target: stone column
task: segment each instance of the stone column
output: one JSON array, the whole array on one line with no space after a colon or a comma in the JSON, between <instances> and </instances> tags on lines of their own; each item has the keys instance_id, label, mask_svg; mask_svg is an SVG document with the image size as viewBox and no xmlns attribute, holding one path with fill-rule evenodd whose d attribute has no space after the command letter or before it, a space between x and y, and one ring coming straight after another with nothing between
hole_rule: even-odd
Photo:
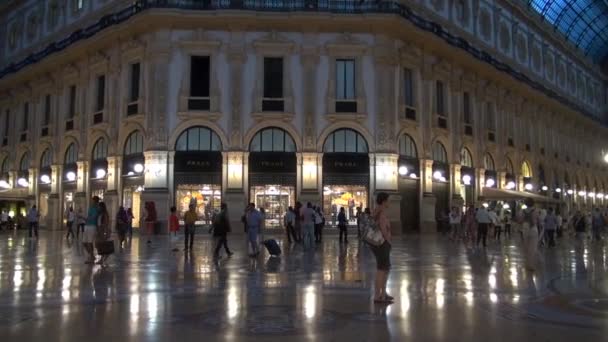
<instances>
[{"instance_id":1,"label":"stone column","mask_svg":"<svg viewBox=\"0 0 608 342\"><path fill-rule=\"evenodd\" d=\"M317 135L316 130L316 102L317 78L316 73L319 60L319 53L317 49L313 47L304 47L302 52L303 82L303 86L304 100L303 104L304 108L304 150L311 152L315 152L317 143L316 139ZM312 41L316 38L305 35L307 40Z\"/></svg>"},{"instance_id":2,"label":"stone column","mask_svg":"<svg viewBox=\"0 0 608 342\"><path fill-rule=\"evenodd\" d=\"M241 151L230 151L228 152L222 152L223 159L222 185L224 202L228 205L228 212L231 224L233 228L233 232L242 232L242 229L235 228L243 226L240 220L248 198L246 190L245 178L244 176L247 170L245 153Z\"/></svg>"},{"instance_id":3,"label":"stone column","mask_svg":"<svg viewBox=\"0 0 608 342\"><path fill-rule=\"evenodd\" d=\"M461 190L462 186L461 181L462 178L461 173L461 165L455 163L450 165L450 172L452 176L450 180L451 185L450 189L451 195L451 207L455 206L461 209L464 204L464 200L462 197Z\"/></svg>"},{"instance_id":4,"label":"stone column","mask_svg":"<svg viewBox=\"0 0 608 342\"><path fill-rule=\"evenodd\" d=\"M230 70L230 83L231 95L230 93L232 111L229 125L230 145L232 150L240 149L242 142L242 118L241 111L242 89L243 67L245 64L247 57L241 45L230 46L227 54Z\"/></svg>"},{"instance_id":5,"label":"stone column","mask_svg":"<svg viewBox=\"0 0 608 342\"><path fill-rule=\"evenodd\" d=\"M506 171L501 171L497 172L497 187L500 189L505 189L506 187L507 182L506 175L507 174Z\"/></svg>"},{"instance_id":6,"label":"stone column","mask_svg":"<svg viewBox=\"0 0 608 342\"><path fill-rule=\"evenodd\" d=\"M62 175L62 165L56 164L51 166L51 187L48 202L47 229L52 230L60 229L61 225L62 214L60 197L59 196L62 180L61 173Z\"/></svg>"},{"instance_id":7,"label":"stone column","mask_svg":"<svg viewBox=\"0 0 608 342\"><path fill-rule=\"evenodd\" d=\"M422 233L437 233L437 226L435 214L436 198L433 193L433 182L432 178L433 170L433 160L425 159L420 159L420 174L421 172L420 185L423 193L422 196L422 200L420 206L420 220L421 224L420 231Z\"/></svg>"},{"instance_id":8,"label":"stone column","mask_svg":"<svg viewBox=\"0 0 608 342\"><path fill-rule=\"evenodd\" d=\"M319 159L319 153L313 152L309 153L305 152L303 153L298 153L298 179L299 201L303 202L320 203L322 202L320 187L320 177L321 169L318 163Z\"/></svg>"},{"instance_id":9,"label":"stone column","mask_svg":"<svg viewBox=\"0 0 608 342\"><path fill-rule=\"evenodd\" d=\"M516 186L517 184L516 190L521 191L525 191L524 182L524 177L520 175L516 175Z\"/></svg>"},{"instance_id":10,"label":"stone column","mask_svg":"<svg viewBox=\"0 0 608 342\"><path fill-rule=\"evenodd\" d=\"M121 205L118 188L119 190L118 184L117 184L121 177L120 165L122 160L122 156L112 156L107 158L108 167L107 170L107 184L106 191L104 194L104 200L108 209L110 216L110 220L113 228L115 226L116 214L120 205Z\"/></svg>"},{"instance_id":11,"label":"stone column","mask_svg":"<svg viewBox=\"0 0 608 342\"><path fill-rule=\"evenodd\" d=\"M161 234L168 234L168 218L170 205L169 202L169 194L167 177L168 161L168 152L160 150L144 151L145 164L144 179L144 190L141 196L142 203L151 202L155 203L157 215L157 223L159 226Z\"/></svg>"},{"instance_id":12,"label":"stone column","mask_svg":"<svg viewBox=\"0 0 608 342\"><path fill-rule=\"evenodd\" d=\"M74 202L75 208L88 208L89 200L87 193L87 187L89 176L89 171L88 169L89 165L88 161L77 161L77 169L76 188L76 192L74 196Z\"/></svg>"},{"instance_id":13,"label":"stone column","mask_svg":"<svg viewBox=\"0 0 608 342\"><path fill-rule=\"evenodd\" d=\"M475 170L476 174L475 177L475 181L474 202L472 202L476 204L476 207L478 207L482 204L479 197L483 195L483 189L485 186L485 169L481 168L476 168Z\"/></svg>"},{"instance_id":14,"label":"stone column","mask_svg":"<svg viewBox=\"0 0 608 342\"><path fill-rule=\"evenodd\" d=\"M375 153L375 184L376 194L379 192L386 192L390 194L389 200L390 202L388 215L391 221L391 226L393 234L401 234L403 230L402 228L401 215L401 197L398 191L398 154L392 153ZM375 201L375 196L371 200Z\"/></svg>"}]
</instances>

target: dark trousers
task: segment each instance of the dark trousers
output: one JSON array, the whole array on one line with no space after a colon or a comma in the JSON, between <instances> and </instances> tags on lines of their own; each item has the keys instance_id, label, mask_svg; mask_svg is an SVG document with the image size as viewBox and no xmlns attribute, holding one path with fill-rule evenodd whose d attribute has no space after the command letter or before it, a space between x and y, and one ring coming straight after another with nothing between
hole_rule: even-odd
<instances>
[{"instance_id":1,"label":"dark trousers","mask_svg":"<svg viewBox=\"0 0 608 342\"><path fill-rule=\"evenodd\" d=\"M510 239L511 235L511 224L505 224L505 237L509 237Z\"/></svg>"},{"instance_id":2,"label":"dark trousers","mask_svg":"<svg viewBox=\"0 0 608 342\"><path fill-rule=\"evenodd\" d=\"M314 235L315 233L315 241L317 242L321 242L322 240L322 234L323 224L315 224Z\"/></svg>"},{"instance_id":3,"label":"dark trousers","mask_svg":"<svg viewBox=\"0 0 608 342\"><path fill-rule=\"evenodd\" d=\"M193 244L195 231L195 225L193 224L188 224L190 225L185 225L185 230L184 228L185 236L185 249L191 249L193 248ZM190 244L188 244L188 241L190 241Z\"/></svg>"},{"instance_id":4,"label":"dark trousers","mask_svg":"<svg viewBox=\"0 0 608 342\"><path fill-rule=\"evenodd\" d=\"M227 254L231 254L231 253L227 244L227 235L220 235L222 236L217 236L215 237L216 241L216 247L214 252L214 256L215 258L219 257L219 253L222 246L223 246Z\"/></svg>"},{"instance_id":5,"label":"dark trousers","mask_svg":"<svg viewBox=\"0 0 608 342\"><path fill-rule=\"evenodd\" d=\"M499 241L500 241L501 232L502 228L503 227L499 225L495 225L494 228L494 238Z\"/></svg>"},{"instance_id":6,"label":"dark trousers","mask_svg":"<svg viewBox=\"0 0 608 342\"><path fill-rule=\"evenodd\" d=\"M32 236L32 232L33 230L37 239L38 237L38 222L29 222L29 235L30 239Z\"/></svg>"},{"instance_id":7,"label":"dark trousers","mask_svg":"<svg viewBox=\"0 0 608 342\"><path fill-rule=\"evenodd\" d=\"M69 238L70 236L71 235L73 239L75 236L73 229L73 222L69 221L67 223L67 233L66 238Z\"/></svg>"},{"instance_id":8,"label":"dark trousers","mask_svg":"<svg viewBox=\"0 0 608 342\"><path fill-rule=\"evenodd\" d=\"M295 230L294 226L291 224L287 224L286 227L286 231L289 244L290 243L293 241L298 241Z\"/></svg>"},{"instance_id":9,"label":"dark trousers","mask_svg":"<svg viewBox=\"0 0 608 342\"><path fill-rule=\"evenodd\" d=\"M486 247L487 245L488 223L478 223L477 245L478 247L480 243L483 239L483 246Z\"/></svg>"},{"instance_id":10,"label":"dark trousers","mask_svg":"<svg viewBox=\"0 0 608 342\"><path fill-rule=\"evenodd\" d=\"M553 247L556 245L555 242L555 230L545 230L548 242L549 247Z\"/></svg>"},{"instance_id":11,"label":"dark trousers","mask_svg":"<svg viewBox=\"0 0 608 342\"><path fill-rule=\"evenodd\" d=\"M339 240L342 241L342 237L344 236L344 240L346 243L347 239L347 226L344 224L339 224Z\"/></svg>"}]
</instances>

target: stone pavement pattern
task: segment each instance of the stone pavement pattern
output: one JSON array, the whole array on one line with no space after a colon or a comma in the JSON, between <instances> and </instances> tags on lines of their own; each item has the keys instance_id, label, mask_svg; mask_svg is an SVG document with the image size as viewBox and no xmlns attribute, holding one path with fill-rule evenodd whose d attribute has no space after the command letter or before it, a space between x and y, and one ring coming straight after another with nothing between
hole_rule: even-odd
<instances>
[{"instance_id":1,"label":"stone pavement pattern","mask_svg":"<svg viewBox=\"0 0 608 342\"><path fill-rule=\"evenodd\" d=\"M555 250L542 250L543 267L535 275L524 271L518 240L514 237L503 243L492 243L486 252L472 250L450 242L442 236L402 236L394 242L389 290L397 301L391 306L373 305L371 298L375 261L369 250L352 239L347 246L340 246L335 235L327 235L315 253L304 253L299 245L289 248L281 236L276 236L285 252L281 258L271 258L264 252L257 260L247 257L243 234L230 234L230 244L236 254L215 264L211 257L212 239L199 232L191 258L184 255L182 238L157 237L150 247L135 237L127 248L111 257L109 268L86 266L79 243L67 243L62 232L42 232L39 241L31 240L21 231L0 233L0 341L285 341L486 341L603 341L608 331L608 311L607 248L604 243L579 246L563 239ZM180 247L180 252L170 252L173 246Z\"/></svg>"}]
</instances>

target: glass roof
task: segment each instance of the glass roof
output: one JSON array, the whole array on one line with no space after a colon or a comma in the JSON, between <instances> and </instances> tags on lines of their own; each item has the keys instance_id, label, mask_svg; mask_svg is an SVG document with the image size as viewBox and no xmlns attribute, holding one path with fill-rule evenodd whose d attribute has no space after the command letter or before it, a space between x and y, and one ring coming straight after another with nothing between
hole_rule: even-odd
<instances>
[{"instance_id":1,"label":"glass roof","mask_svg":"<svg viewBox=\"0 0 608 342\"><path fill-rule=\"evenodd\" d=\"M531 8L537 12L558 31L597 63L602 62L608 54L608 7L607 0L525 0Z\"/></svg>"}]
</instances>

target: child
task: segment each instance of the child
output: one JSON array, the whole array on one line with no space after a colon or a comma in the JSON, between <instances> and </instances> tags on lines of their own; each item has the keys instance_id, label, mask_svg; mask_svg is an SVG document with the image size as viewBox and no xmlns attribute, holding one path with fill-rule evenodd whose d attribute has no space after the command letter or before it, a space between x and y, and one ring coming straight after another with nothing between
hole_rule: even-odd
<instances>
[{"instance_id":1,"label":"child","mask_svg":"<svg viewBox=\"0 0 608 342\"><path fill-rule=\"evenodd\" d=\"M172 232L174 237L176 237L179 229L179 221L176 212L176 207L174 206L170 208L171 214L169 220L170 232ZM178 248L172 248L174 252L178 251Z\"/></svg>"}]
</instances>

